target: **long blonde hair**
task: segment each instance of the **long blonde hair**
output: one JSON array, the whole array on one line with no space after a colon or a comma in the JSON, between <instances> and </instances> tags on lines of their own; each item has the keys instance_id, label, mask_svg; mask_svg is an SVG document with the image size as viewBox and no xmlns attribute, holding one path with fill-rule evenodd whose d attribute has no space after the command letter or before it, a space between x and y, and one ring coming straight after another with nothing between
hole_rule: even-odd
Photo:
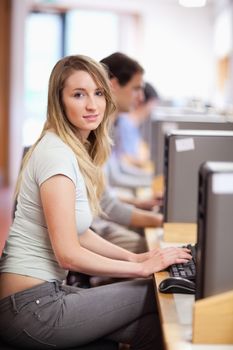
<instances>
[{"instance_id":1,"label":"long blonde hair","mask_svg":"<svg viewBox=\"0 0 233 350\"><path fill-rule=\"evenodd\" d=\"M111 140L109 136L109 130L112 118L109 117L116 109L111 90L108 75L103 65L89 57L81 55L63 57L54 67L50 75L48 93L47 118L42 131L38 139L32 146L24 157L16 186L16 195L18 194L21 182L22 173L32 153L36 146L45 134L47 130L52 129L73 151L76 155L79 166L84 178L91 209L94 215L101 212L99 201L101 195L104 189L104 178L102 168L110 153L111 144ZM66 81L73 72L79 70L87 72L93 79L97 85L103 90L106 101L106 107L103 119L99 126L94 130L90 132L88 139L84 142L81 138L77 136L77 130L70 122L66 116L62 98L62 93Z\"/></svg>"}]
</instances>

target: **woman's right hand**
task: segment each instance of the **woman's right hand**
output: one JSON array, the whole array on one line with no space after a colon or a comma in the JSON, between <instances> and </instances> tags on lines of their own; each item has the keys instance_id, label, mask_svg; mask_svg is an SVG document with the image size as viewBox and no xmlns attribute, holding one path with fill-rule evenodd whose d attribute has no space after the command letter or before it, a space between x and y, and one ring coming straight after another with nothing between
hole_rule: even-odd
<instances>
[{"instance_id":1,"label":"woman's right hand","mask_svg":"<svg viewBox=\"0 0 233 350\"><path fill-rule=\"evenodd\" d=\"M147 272L148 276L154 273L165 269L169 266L173 264L180 263L187 263L192 257L189 249L180 247L168 247L166 248L160 248L156 249L153 251L153 255L148 259L141 263L145 266L143 266L146 272Z\"/></svg>"}]
</instances>

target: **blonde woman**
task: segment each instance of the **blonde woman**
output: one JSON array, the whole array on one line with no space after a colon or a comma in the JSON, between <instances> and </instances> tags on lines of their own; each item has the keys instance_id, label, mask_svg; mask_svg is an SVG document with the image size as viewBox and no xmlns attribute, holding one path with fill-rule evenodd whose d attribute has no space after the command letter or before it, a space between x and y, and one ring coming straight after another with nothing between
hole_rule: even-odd
<instances>
[{"instance_id":1,"label":"blonde woman","mask_svg":"<svg viewBox=\"0 0 233 350\"><path fill-rule=\"evenodd\" d=\"M0 337L9 344L23 348L43 349L68 348L86 344L100 338L106 338L116 341L130 344L132 349L159 349L160 331L152 281L149 277L153 272L165 268L171 263L187 261L191 256L186 249L173 249L157 250L150 253L135 254L112 244L103 239L89 229L93 216L99 212L99 198L103 190L104 184L101 168L109 154L110 144L108 133L110 117L115 108L112 98L107 75L102 65L83 55L64 57L55 66L51 74L49 85L47 119L41 136L26 156L17 186L17 196L18 202L16 213L0 263ZM63 285L68 270L78 271L93 275L117 277L144 277L142 278L86 290Z\"/></svg>"}]
</instances>

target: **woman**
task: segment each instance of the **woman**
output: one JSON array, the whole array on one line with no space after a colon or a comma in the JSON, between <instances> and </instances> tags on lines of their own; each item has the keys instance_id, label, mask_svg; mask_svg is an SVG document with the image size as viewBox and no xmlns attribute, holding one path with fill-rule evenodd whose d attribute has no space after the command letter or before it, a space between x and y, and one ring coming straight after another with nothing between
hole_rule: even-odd
<instances>
[{"instance_id":1,"label":"woman","mask_svg":"<svg viewBox=\"0 0 233 350\"><path fill-rule=\"evenodd\" d=\"M109 115L115 110L107 75L102 65L85 56L71 56L61 59L55 66L50 77L48 97L47 120L39 139L26 155L17 185L17 197L18 203L15 217L0 263L0 337L11 345L43 349L63 348L81 345L102 337L129 344L134 349L152 349L158 344L160 337L158 319L152 281L146 278L156 271L165 268L172 263L186 261L191 257L186 249L165 249L137 255L114 245L104 240L89 229L93 216L99 212L99 200L104 184L101 168L109 154L110 142L108 137ZM67 270L78 271L93 275L134 278L139 276L143 278L85 290L66 286L62 282L66 279Z\"/></svg>"}]
</instances>

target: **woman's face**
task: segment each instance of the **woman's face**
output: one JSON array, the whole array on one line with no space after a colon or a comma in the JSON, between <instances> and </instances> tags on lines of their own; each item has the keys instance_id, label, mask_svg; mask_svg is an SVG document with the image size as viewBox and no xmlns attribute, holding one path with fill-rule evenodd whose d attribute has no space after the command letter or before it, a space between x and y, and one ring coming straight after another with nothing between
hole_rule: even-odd
<instances>
[{"instance_id":1,"label":"woman's face","mask_svg":"<svg viewBox=\"0 0 233 350\"><path fill-rule=\"evenodd\" d=\"M83 71L76 71L67 78L62 94L63 102L66 115L71 124L75 126L83 138L87 138L90 132L96 129L102 121L103 119L106 106L106 101L103 89L99 88L91 76L87 72Z\"/></svg>"}]
</instances>

